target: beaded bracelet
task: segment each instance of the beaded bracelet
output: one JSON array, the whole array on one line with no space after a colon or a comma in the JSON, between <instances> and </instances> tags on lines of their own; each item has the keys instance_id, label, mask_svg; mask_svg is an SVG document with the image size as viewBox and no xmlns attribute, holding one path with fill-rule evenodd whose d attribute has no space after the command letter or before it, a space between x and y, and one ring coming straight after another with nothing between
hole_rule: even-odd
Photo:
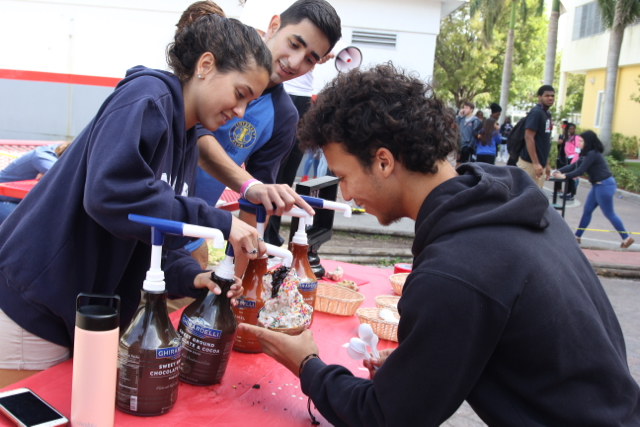
<instances>
[{"instance_id":1,"label":"beaded bracelet","mask_svg":"<svg viewBox=\"0 0 640 427\"><path fill-rule=\"evenodd\" d=\"M314 354L310 354L305 357L300 364L299 371L299 377L301 377L301 374L304 366L307 361L311 358L316 357L314 358L319 358L319 356L317 354L313 353Z\"/></svg>"},{"instance_id":2,"label":"beaded bracelet","mask_svg":"<svg viewBox=\"0 0 640 427\"><path fill-rule=\"evenodd\" d=\"M252 186L260 184L264 184L263 183L256 179L250 179L243 183L241 187L240 193L242 198L246 199L246 193Z\"/></svg>"}]
</instances>

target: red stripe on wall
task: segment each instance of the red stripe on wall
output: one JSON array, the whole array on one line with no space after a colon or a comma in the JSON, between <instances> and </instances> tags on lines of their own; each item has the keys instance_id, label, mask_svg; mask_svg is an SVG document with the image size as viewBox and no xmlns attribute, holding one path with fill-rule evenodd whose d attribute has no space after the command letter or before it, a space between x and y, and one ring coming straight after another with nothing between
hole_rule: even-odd
<instances>
[{"instance_id":1,"label":"red stripe on wall","mask_svg":"<svg viewBox=\"0 0 640 427\"><path fill-rule=\"evenodd\" d=\"M108 87L115 87L121 79L116 78L82 75L54 73L19 70L0 69L0 79L5 79L29 81L35 81L57 83L73 84L97 86Z\"/></svg>"}]
</instances>

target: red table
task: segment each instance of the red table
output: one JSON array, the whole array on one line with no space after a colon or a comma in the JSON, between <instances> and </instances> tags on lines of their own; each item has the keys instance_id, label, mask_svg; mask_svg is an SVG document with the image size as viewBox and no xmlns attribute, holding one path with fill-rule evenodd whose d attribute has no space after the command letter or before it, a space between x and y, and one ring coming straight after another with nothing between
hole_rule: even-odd
<instances>
[{"instance_id":1,"label":"red table","mask_svg":"<svg viewBox=\"0 0 640 427\"><path fill-rule=\"evenodd\" d=\"M21 199L23 199L26 195L36 184L39 180L26 180L24 181L19 181L0 183L0 195Z\"/></svg>"},{"instance_id":2,"label":"red table","mask_svg":"<svg viewBox=\"0 0 640 427\"><path fill-rule=\"evenodd\" d=\"M169 413L156 417L138 417L115 411L115 426L152 426L156 427L197 426L240 426L257 425L261 427L300 426L309 427L310 421L307 411L307 397L301 392L299 380L286 369L264 354L247 354L234 351L221 384L202 388L180 382L178 402ZM356 335L359 321L356 316L344 317L317 312L311 329L318 344L321 358L328 364L340 364L350 369L356 376L367 378L369 373L362 367L362 362L350 360L343 345ZM4 390L26 387L30 388L66 416L70 417L70 406L72 371L72 361L70 360L5 388ZM362 285L359 290L366 298L360 307L375 307L375 295L395 295L387 278L392 274L392 270L367 267L332 261L323 261L323 265L330 271L338 265L342 266L346 274L368 280L368 284ZM379 349L394 348L397 343L380 339ZM0 415L0 426L14 426L4 416ZM314 414L325 427L328 422L314 410ZM179 312L174 312L171 316L175 326L179 319ZM260 384L260 389L252 389L253 384Z\"/></svg>"}]
</instances>

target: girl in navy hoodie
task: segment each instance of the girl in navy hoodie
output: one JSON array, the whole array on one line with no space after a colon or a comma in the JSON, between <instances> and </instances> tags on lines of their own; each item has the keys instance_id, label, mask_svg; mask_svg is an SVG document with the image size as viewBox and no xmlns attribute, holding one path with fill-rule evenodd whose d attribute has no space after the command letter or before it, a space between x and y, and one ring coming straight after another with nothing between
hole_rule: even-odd
<instances>
[{"instance_id":1,"label":"girl in navy hoodie","mask_svg":"<svg viewBox=\"0 0 640 427\"><path fill-rule=\"evenodd\" d=\"M128 324L139 302L141 288L150 259L150 228L127 220L129 214L147 215L220 229L237 252L264 253L265 247L252 227L190 195L194 184L198 155L195 123L213 131L233 117L242 117L247 104L258 97L266 87L271 71L271 55L256 32L238 21L207 14L178 32L166 52L173 73L138 66L130 69L101 107L95 117L79 135L61 160L56 163L0 227L0 343L0 369L43 370L68 358L75 324L75 298L81 292L117 294L121 297L121 329ZM165 239L166 256L164 267L168 293L182 296L197 296L199 289L207 287L219 293L209 276L182 247L189 238L175 237ZM238 281L229 296L239 296L242 290Z\"/></svg>"}]
</instances>

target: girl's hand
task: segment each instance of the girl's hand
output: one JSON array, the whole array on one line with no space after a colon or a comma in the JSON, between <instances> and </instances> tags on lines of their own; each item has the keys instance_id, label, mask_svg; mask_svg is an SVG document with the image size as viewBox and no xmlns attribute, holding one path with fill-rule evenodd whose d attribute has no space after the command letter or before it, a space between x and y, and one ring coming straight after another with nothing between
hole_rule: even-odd
<instances>
[{"instance_id":1,"label":"girl's hand","mask_svg":"<svg viewBox=\"0 0 640 427\"><path fill-rule=\"evenodd\" d=\"M255 259L263 255L266 251L265 243L259 237L256 229L243 221L232 215L232 225L228 240L232 244L235 254L244 253L248 259Z\"/></svg>"},{"instance_id":2,"label":"girl's hand","mask_svg":"<svg viewBox=\"0 0 640 427\"><path fill-rule=\"evenodd\" d=\"M212 272L210 271L198 274L194 280L194 287L198 289L204 288L208 288L212 292L217 295L221 295L221 290L217 284L211 280L211 276ZM236 307L237 303L237 299L242 295L244 291L241 280L237 277L234 277L235 284L231 285L230 289L227 293L226 296L231 299L231 304Z\"/></svg>"}]
</instances>

